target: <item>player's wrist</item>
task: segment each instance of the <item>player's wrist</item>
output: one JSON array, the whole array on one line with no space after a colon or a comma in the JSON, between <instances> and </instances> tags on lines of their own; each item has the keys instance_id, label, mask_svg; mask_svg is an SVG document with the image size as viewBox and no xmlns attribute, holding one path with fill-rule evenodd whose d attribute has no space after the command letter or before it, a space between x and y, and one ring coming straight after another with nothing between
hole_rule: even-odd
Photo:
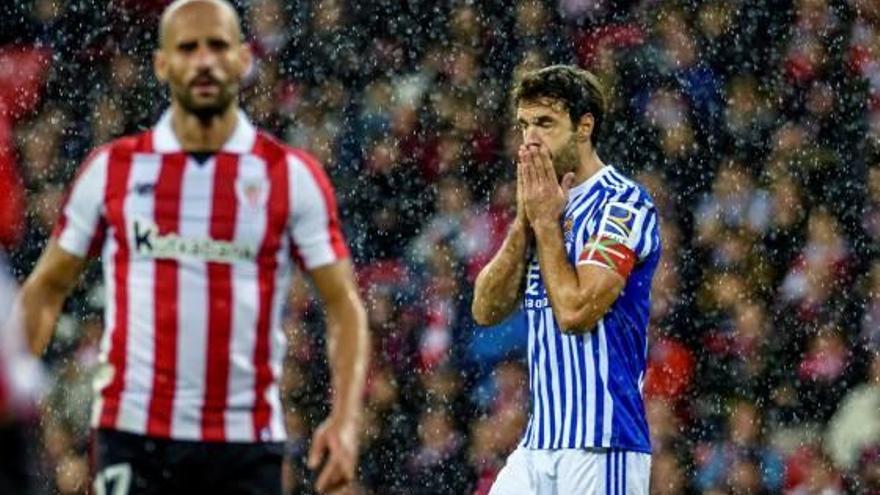
<instances>
[{"instance_id":1,"label":"player's wrist","mask_svg":"<svg viewBox=\"0 0 880 495\"><path fill-rule=\"evenodd\" d=\"M333 408L330 413L330 420L335 423L340 424L347 424L355 426L359 426L361 422L363 414L363 406L354 406L350 405L348 406L338 406Z\"/></svg>"},{"instance_id":2,"label":"player's wrist","mask_svg":"<svg viewBox=\"0 0 880 495\"><path fill-rule=\"evenodd\" d=\"M535 231L536 235L551 234L556 232L560 230L559 222L549 218L539 218L533 220L532 223L533 230Z\"/></svg>"}]
</instances>

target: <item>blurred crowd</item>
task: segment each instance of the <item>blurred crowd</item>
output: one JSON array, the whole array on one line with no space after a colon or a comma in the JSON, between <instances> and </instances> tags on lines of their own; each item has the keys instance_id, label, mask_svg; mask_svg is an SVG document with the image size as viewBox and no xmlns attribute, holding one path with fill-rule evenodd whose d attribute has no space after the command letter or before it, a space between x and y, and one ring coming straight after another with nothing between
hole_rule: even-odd
<instances>
[{"instance_id":1,"label":"blurred crowd","mask_svg":"<svg viewBox=\"0 0 880 495\"><path fill-rule=\"evenodd\" d=\"M512 126L508 89L519 73L553 63L574 63L594 71L610 87L610 114L598 140L600 157L642 182L653 195L662 219L663 258L655 279L652 301L650 364L644 392L654 445L652 492L658 494L880 494L880 4L875 0L470 0L430 1L255 0L237 2L257 61L244 86L241 102L258 125L317 156L333 178L369 315L373 347L357 494L484 495L527 421L527 372L522 360L526 334L519 313L495 328L476 328L469 315L472 281L504 238L515 200L513 156L518 137ZM151 125L167 103L150 67L160 0L30 0L0 5L0 236L17 278L27 276L51 231L63 191L89 148ZM53 384L30 428L36 493L86 494L88 474L90 372L103 326L99 267L94 266L67 306L46 360ZM301 276L293 287L285 325L291 345L283 379L289 439L285 481L291 495L311 493L303 458L312 428L325 416L327 372L320 305Z\"/></svg>"}]
</instances>

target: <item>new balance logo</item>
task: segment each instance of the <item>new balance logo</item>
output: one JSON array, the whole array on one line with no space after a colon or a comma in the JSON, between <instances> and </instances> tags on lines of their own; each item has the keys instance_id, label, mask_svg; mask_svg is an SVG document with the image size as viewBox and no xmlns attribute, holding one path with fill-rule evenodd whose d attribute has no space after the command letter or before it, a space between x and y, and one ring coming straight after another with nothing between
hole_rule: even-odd
<instances>
[{"instance_id":1,"label":"new balance logo","mask_svg":"<svg viewBox=\"0 0 880 495\"><path fill-rule=\"evenodd\" d=\"M134 185L134 191L139 195L146 195L152 193L155 189L155 183L139 183Z\"/></svg>"}]
</instances>

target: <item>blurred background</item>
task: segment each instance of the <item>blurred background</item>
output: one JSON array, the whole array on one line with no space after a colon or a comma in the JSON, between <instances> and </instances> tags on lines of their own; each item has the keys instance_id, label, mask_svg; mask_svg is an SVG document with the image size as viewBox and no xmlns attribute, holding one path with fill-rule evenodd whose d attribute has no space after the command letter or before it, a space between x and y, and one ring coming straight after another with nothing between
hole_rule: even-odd
<instances>
[{"instance_id":1,"label":"blurred background","mask_svg":"<svg viewBox=\"0 0 880 495\"><path fill-rule=\"evenodd\" d=\"M508 97L510 84L521 72L553 63L574 63L593 71L612 88L610 113L599 140L600 156L649 188L662 216L663 258L653 284L649 369L644 391L654 447L652 492L658 494L880 494L880 2L873 0L495 0L427 1L255 0L236 2L257 57L240 99L256 123L291 144L309 149L323 162L334 182L366 303L374 342L357 494L484 495L525 426L529 384L522 360L526 336L520 314L494 328L477 328L469 315L473 279L501 243L515 203L512 152L517 146ZM93 146L151 126L168 101L150 69L158 16L166 0L13 0L0 5L0 237L13 276L23 281L41 253L77 164ZM48 394L38 407L10 408L0 389L0 423L17 423L16 459L36 495L88 493L90 376L103 326L100 269L96 262L69 301L46 359ZM302 460L311 430L326 414L327 371L320 306L301 276L293 287L285 325L291 344L283 379L289 439L285 478L290 494L311 494Z\"/></svg>"}]
</instances>

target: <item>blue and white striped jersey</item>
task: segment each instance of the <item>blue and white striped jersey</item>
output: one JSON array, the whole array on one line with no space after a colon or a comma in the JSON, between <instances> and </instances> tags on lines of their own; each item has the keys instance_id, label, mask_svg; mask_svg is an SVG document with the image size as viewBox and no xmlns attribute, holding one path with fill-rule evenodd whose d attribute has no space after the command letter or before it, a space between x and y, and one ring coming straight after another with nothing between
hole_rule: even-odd
<instances>
[{"instance_id":1,"label":"blue and white striped jersey","mask_svg":"<svg viewBox=\"0 0 880 495\"><path fill-rule=\"evenodd\" d=\"M602 447L650 453L651 449L641 392L647 360L647 331L651 282L660 257L660 239L657 213L651 198L642 187L610 166L606 166L585 181L570 190L562 221L566 251L572 265L586 257L585 249L595 249L597 239L611 239L627 248L635 258L635 264L619 297L591 331L576 335L562 333L554 317L540 270L536 251L530 254L523 305L529 331L528 346L531 404L530 419L522 441L523 446L534 449L576 449Z\"/></svg>"}]
</instances>

